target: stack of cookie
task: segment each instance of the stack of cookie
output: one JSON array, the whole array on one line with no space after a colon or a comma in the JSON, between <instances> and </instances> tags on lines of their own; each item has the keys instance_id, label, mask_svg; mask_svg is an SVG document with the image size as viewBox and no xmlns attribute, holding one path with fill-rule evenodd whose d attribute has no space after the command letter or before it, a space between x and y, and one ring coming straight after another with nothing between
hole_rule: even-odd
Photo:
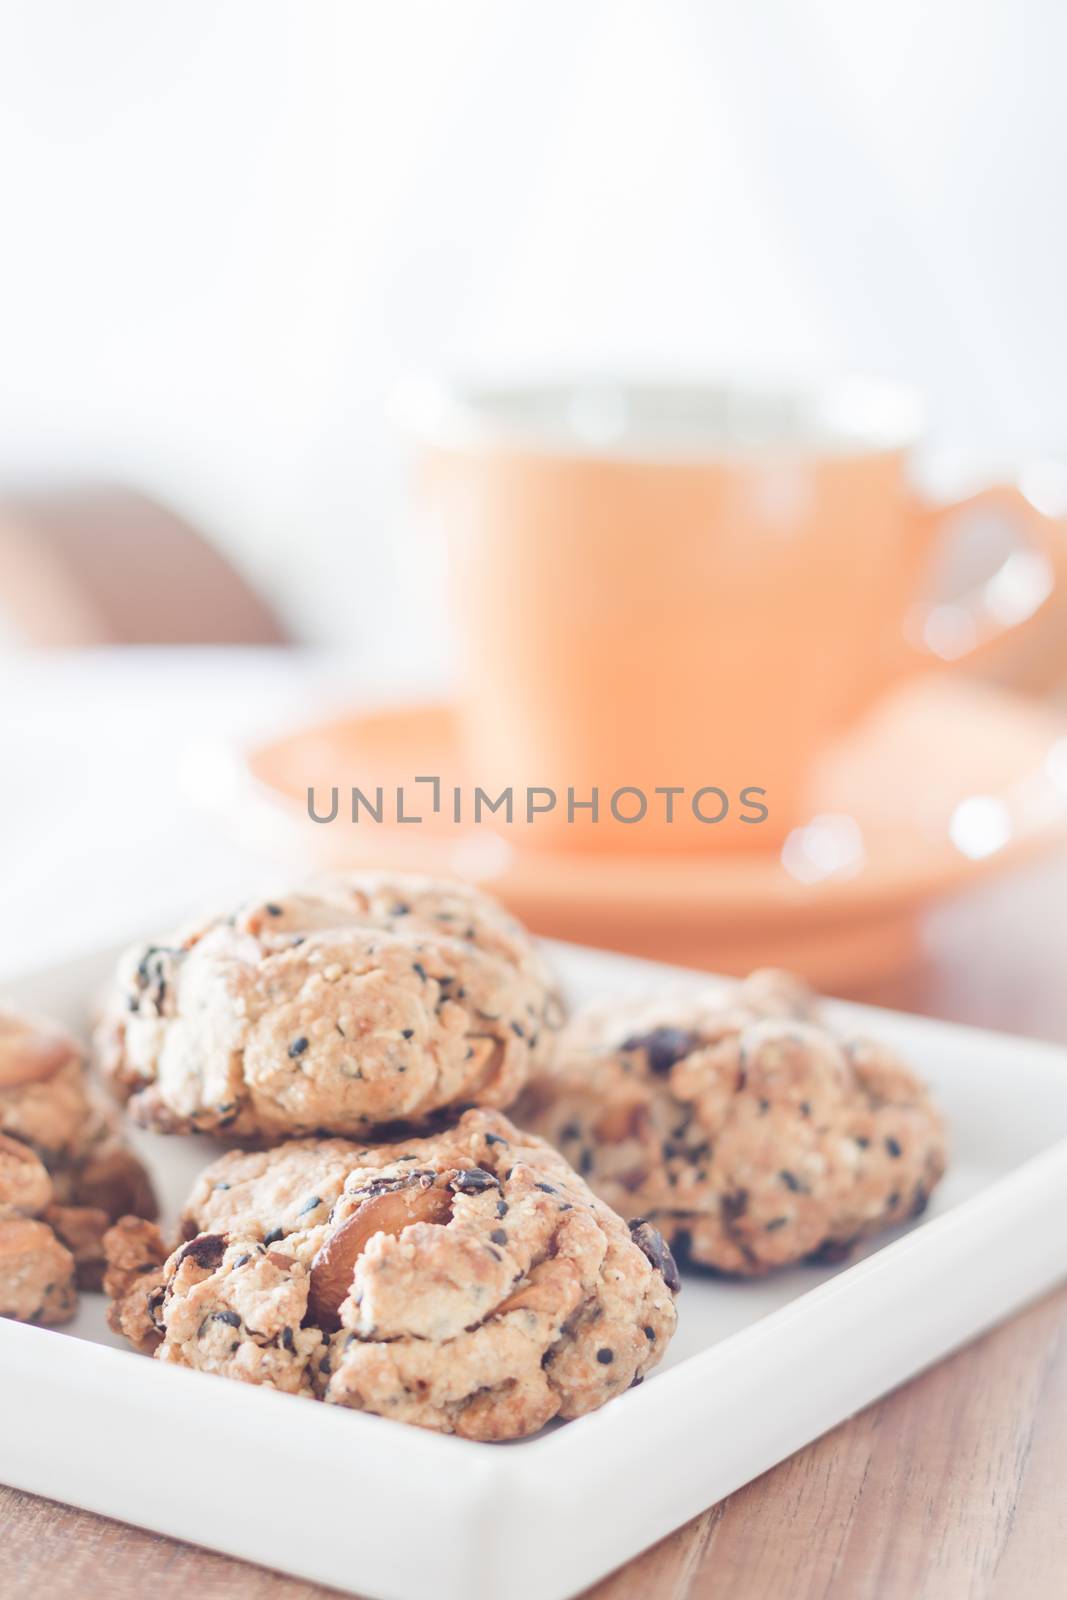
<instances>
[{"instance_id":1,"label":"stack of cookie","mask_svg":"<svg viewBox=\"0 0 1067 1600\"><path fill-rule=\"evenodd\" d=\"M211 1132L243 1145L206 1169L184 1209L181 1240L170 1250L151 1223L125 1218L107 1237L112 1324L157 1358L480 1439L508 1439L532 1433L553 1418L585 1414L640 1380L657 1363L674 1330L677 1275L668 1247L646 1220L619 1218L547 1142L517 1130L500 1112L553 1061L562 1008L549 972L523 929L475 889L425 880L366 875L330 880L192 928L128 954L98 1034L99 1061L136 1120L163 1133Z\"/></svg>"},{"instance_id":2,"label":"stack of cookie","mask_svg":"<svg viewBox=\"0 0 1067 1600\"><path fill-rule=\"evenodd\" d=\"M95 1040L100 1067L136 1122L161 1134L213 1136L235 1146L204 1169L182 1211L178 1236L163 1240L144 1172L119 1140L114 1117L91 1104L78 1045L59 1029L23 1018L0 1018L0 1314L57 1322L72 1314L76 1284L96 1286L106 1254L111 1325L158 1359L477 1439L510 1440L594 1409L647 1375L674 1334L679 1280L670 1244L687 1264L748 1277L806 1259L838 1259L867 1235L919 1213L945 1168L944 1128L921 1084L880 1044L833 1035L808 989L783 973L758 972L741 985L596 1006L566 1023L553 979L528 934L482 893L463 885L372 873L328 879L133 949L123 960Z\"/></svg>"},{"instance_id":3,"label":"stack of cookie","mask_svg":"<svg viewBox=\"0 0 1067 1600\"><path fill-rule=\"evenodd\" d=\"M81 1046L64 1030L44 1019L7 1012L0 1013L0 1315L49 1325L68 1321L77 1308L77 1288L100 1289L104 1264L103 1238L111 1223L129 1212L149 1219L156 1215L154 1194L144 1168L122 1141L116 1112L89 1089Z\"/></svg>"}]
</instances>

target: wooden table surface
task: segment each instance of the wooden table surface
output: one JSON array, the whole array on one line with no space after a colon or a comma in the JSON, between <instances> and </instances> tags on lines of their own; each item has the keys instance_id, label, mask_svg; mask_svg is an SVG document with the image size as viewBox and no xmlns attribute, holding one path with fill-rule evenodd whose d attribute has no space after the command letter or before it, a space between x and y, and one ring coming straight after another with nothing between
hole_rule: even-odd
<instances>
[{"instance_id":1,"label":"wooden table surface","mask_svg":"<svg viewBox=\"0 0 1067 1600\"><path fill-rule=\"evenodd\" d=\"M1064 1433L1067 1426L1067 1288L1060 1290L854 1418L700 1516L590 1591L590 1600L951 1600L1059 1600L1067 1591L1067 1518L1064 1507ZM1067 1042L1067 858L978 891L929 919L923 959L911 974L871 997L950 1018ZM0 1595L5 1600L94 1596L164 1600L193 1593L216 1600L304 1600L325 1590L0 1487Z\"/></svg>"}]
</instances>

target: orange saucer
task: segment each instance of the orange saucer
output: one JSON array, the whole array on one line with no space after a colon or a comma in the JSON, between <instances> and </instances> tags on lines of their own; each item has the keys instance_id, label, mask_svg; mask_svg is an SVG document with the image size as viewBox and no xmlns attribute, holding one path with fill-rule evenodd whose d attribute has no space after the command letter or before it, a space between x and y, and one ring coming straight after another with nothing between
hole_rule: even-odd
<instances>
[{"instance_id":1,"label":"orange saucer","mask_svg":"<svg viewBox=\"0 0 1067 1600\"><path fill-rule=\"evenodd\" d=\"M443 795L458 784L469 796L478 775L465 773L453 710L445 704L381 709L294 731L237 758L236 785L227 785L245 833L253 819L263 840L304 864L338 866L383 863L482 881L539 933L723 971L741 971L765 962L791 965L838 993L899 968L913 954L917 911L993 870L1002 870L1067 838L1067 724L1048 710L977 682L942 678L913 680L889 696L849 738L819 758L812 772L804 823L774 853L734 855L573 854L523 850L490 822L453 824L446 804L435 817L427 803L419 826L347 820L346 797L354 784L368 793L403 785L410 808L418 805L417 775L440 775ZM326 806L333 785L341 796L337 821L315 824L306 811L308 786Z\"/></svg>"}]
</instances>

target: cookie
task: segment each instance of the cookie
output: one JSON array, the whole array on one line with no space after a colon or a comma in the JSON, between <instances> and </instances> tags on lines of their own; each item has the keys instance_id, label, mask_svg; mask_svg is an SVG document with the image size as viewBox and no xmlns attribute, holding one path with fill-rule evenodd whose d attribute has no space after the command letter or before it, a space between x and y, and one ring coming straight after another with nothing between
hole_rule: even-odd
<instances>
[{"instance_id":1,"label":"cookie","mask_svg":"<svg viewBox=\"0 0 1067 1600\"><path fill-rule=\"evenodd\" d=\"M68 1320L77 1308L75 1258L40 1215L52 1207L53 1183L41 1159L23 1142L0 1134L0 1316L43 1323L58 1323Z\"/></svg>"},{"instance_id":2,"label":"cookie","mask_svg":"<svg viewBox=\"0 0 1067 1600\"><path fill-rule=\"evenodd\" d=\"M0 1010L0 1133L18 1140L36 1152L52 1176L56 1200L103 1208L113 1219L125 1213L155 1216L155 1199L145 1169L124 1142L117 1110L88 1079L83 1046L70 1034L49 1019Z\"/></svg>"},{"instance_id":3,"label":"cookie","mask_svg":"<svg viewBox=\"0 0 1067 1600\"><path fill-rule=\"evenodd\" d=\"M514 1112L517 1120L550 1140L585 1175L594 1191L624 1216L646 1216L688 1260L731 1274L754 1275L814 1256L837 1258L861 1238L920 1213L945 1169L945 1139L941 1120L920 1082L885 1047L867 1040L838 1040L818 1022L814 999L794 978L760 971L725 999L719 990L642 1005L600 1007L576 1018L561 1038L556 1063L536 1074Z\"/></svg>"},{"instance_id":4,"label":"cookie","mask_svg":"<svg viewBox=\"0 0 1067 1600\"><path fill-rule=\"evenodd\" d=\"M493 1111L471 1110L446 1132L387 1145L363 1146L341 1139L295 1141L267 1151L230 1153L207 1169L195 1186L183 1218L187 1239L164 1261L162 1240L150 1224L125 1221L107 1235L112 1326L158 1358L469 1438L500 1441L534 1433L552 1419L588 1413L641 1379L657 1364L674 1330L677 1275L668 1248L649 1224L628 1225L596 1199L558 1153Z\"/></svg>"},{"instance_id":5,"label":"cookie","mask_svg":"<svg viewBox=\"0 0 1067 1600\"><path fill-rule=\"evenodd\" d=\"M38 1216L51 1204L53 1197L52 1181L44 1165L36 1154L26 1145L19 1141L0 1134L0 1218Z\"/></svg>"},{"instance_id":6,"label":"cookie","mask_svg":"<svg viewBox=\"0 0 1067 1600\"><path fill-rule=\"evenodd\" d=\"M71 1035L49 1020L9 1011L0 1013L0 1090L19 1088L31 1084L52 1080L62 1068L80 1057L79 1047Z\"/></svg>"},{"instance_id":7,"label":"cookie","mask_svg":"<svg viewBox=\"0 0 1067 1600\"><path fill-rule=\"evenodd\" d=\"M0 1011L0 1132L23 1141L39 1153L49 1168L71 1160L83 1137L88 1108L82 1048L76 1039L48 1019L8 1011Z\"/></svg>"},{"instance_id":8,"label":"cookie","mask_svg":"<svg viewBox=\"0 0 1067 1600\"><path fill-rule=\"evenodd\" d=\"M45 1222L22 1216L0 1217L0 1316L44 1324L58 1324L69 1320L77 1307L74 1257Z\"/></svg>"},{"instance_id":9,"label":"cookie","mask_svg":"<svg viewBox=\"0 0 1067 1600\"><path fill-rule=\"evenodd\" d=\"M51 1228L59 1242L70 1252L74 1262L76 1284L80 1289L98 1291L102 1289L105 1266L104 1239L113 1219L105 1209L90 1206L52 1204L42 1212L42 1219Z\"/></svg>"},{"instance_id":10,"label":"cookie","mask_svg":"<svg viewBox=\"0 0 1067 1600\"><path fill-rule=\"evenodd\" d=\"M525 931L487 896L464 884L370 873L323 879L275 901L253 902L233 913L128 952L96 1039L101 1068L128 1102L135 1120L161 1131L207 1131L259 1142L324 1133L378 1137L392 1125L417 1126L437 1112L474 1103L503 1108L515 1098L532 1067L547 1057L562 1012L550 975Z\"/></svg>"},{"instance_id":11,"label":"cookie","mask_svg":"<svg viewBox=\"0 0 1067 1600\"><path fill-rule=\"evenodd\" d=\"M74 1037L48 1019L0 1011L0 1221L35 1223L33 1227L8 1227L0 1257L0 1314L47 1322L66 1320L77 1308L73 1287L100 1289L104 1263L102 1238L112 1222L126 1212L155 1215L155 1199L145 1169L122 1141L117 1111L88 1084L82 1048ZM31 1259L35 1250L40 1258L36 1266Z\"/></svg>"}]
</instances>

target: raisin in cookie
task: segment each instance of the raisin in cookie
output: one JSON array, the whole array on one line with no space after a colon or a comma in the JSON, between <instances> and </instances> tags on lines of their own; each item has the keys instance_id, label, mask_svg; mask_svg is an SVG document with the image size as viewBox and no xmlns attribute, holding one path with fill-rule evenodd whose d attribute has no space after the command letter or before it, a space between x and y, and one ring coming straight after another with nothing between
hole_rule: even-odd
<instances>
[{"instance_id":1,"label":"raisin in cookie","mask_svg":"<svg viewBox=\"0 0 1067 1600\"><path fill-rule=\"evenodd\" d=\"M366 1148L340 1139L292 1142L268 1151L231 1153L207 1168L194 1189L183 1219L188 1239L167 1258L158 1232L149 1224L126 1220L107 1235L112 1325L158 1358L470 1438L498 1441L532 1434L554 1417L574 1417L592 1410L641 1379L658 1362L675 1328L676 1270L663 1240L647 1223L626 1224L595 1196L547 1143L518 1131L500 1114L473 1109L437 1136Z\"/></svg>"},{"instance_id":2,"label":"raisin in cookie","mask_svg":"<svg viewBox=\"0 0 1067 1600\"><path fill-rule=\"evenodd\" d=\"M857 1239L919 1213L945 1168L945 1141L941 1121L922 1086L885 1048L866 1040L839 1041L817 1022L812 996L788 975L760 971L725 999L717 992L644 1006L600 1007L576 1018L561 1039L556 1063L537 1075L514 1111L518 1121L548 1138L587 1178L594 1191L625 1216L647 1216L687 1259L725 1272L752 1275L812 1256L843 1254Z\"/></svg>"},{"instance_id":3,"label":"raisin in cookie","mask_svg":"<svg viewBox=\"0 0 1067 1600\"><path fill-rule=\"evenodd\" d=\"M100 1288L103 1269L103 1236L110 1224L126 1212L155 1216L155 1198L143 1167L122 1141L117 1113L88 1083L81 1045L72 1036L48 1019L0 1011L0 1217L6 1226L0 1257L0 1314L50 1321L66 1320L74 1311L73 1279L82 1288Z\"/></svg>"}]
</instances>

